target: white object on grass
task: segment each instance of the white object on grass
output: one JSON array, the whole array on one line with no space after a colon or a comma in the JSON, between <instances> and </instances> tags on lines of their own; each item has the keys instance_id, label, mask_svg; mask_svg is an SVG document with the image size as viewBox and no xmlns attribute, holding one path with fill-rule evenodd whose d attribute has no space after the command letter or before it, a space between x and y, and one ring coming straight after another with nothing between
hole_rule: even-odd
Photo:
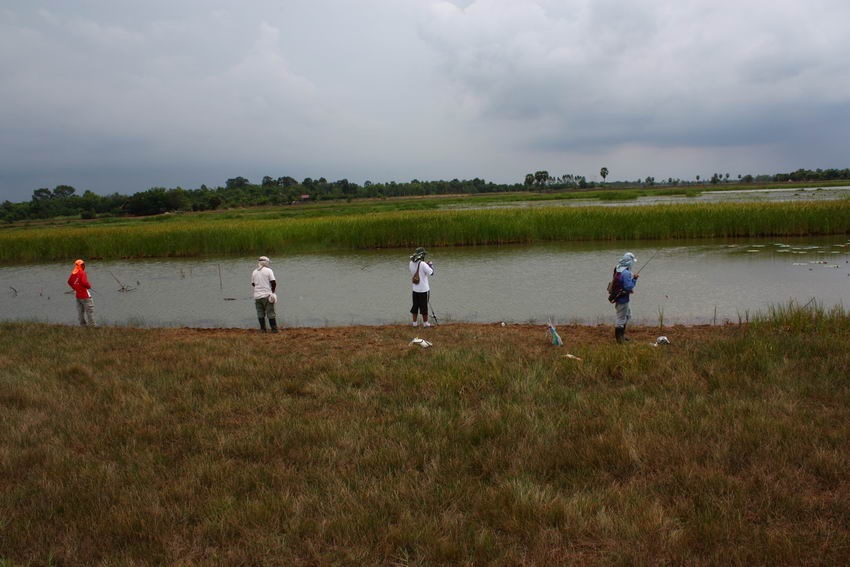
<instances>
[{"instance_id":1,"label":"white object on grass","mask_svg":"<svg viewBox=\"0 0 850 567\"><path fill-rule=\"evenodd\" d=\"M417 344L423 348L428 348L432 346L432 343L424 339L416 337L409 343L409 346L413 346L413 345Z\"/></svg>"}]
</instances>

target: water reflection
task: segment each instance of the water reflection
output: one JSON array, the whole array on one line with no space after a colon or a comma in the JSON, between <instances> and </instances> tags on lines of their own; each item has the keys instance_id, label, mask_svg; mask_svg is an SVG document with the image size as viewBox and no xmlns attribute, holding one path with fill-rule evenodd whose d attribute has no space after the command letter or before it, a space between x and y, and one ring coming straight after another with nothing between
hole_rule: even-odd
<instances>
[{"instance_id":1,"label":"water reflection","mask_svg":"<svg viewBox=\"0 0 850 567\"><path fill-rule=\"evenodd\" d=\"M734 321L772 305L795 299L804 303L814 298L825 306L846 305L850 288L850 263L846 238L771 241L643 243L627 248L638 256L638 267L660 248L659 254L643 272L632 305L636 323L703 323ZM613 265L626 249L622 244L570 243L546 245L433 249L431 257L438 272L432 280L432 307L440 321L507 322L544 322L551 316L556 322L610 323L614 309L607 303L605 288ZM150 326L253 327L255 314L251 298L250 274L255 266L254 258L213 258L198 260L177 260L88 262L88 272L94 288L95 314L101 324ZM404 324L408 319L410 291L406 249L272 257L279 284L278 312L285 326L317 326L363 324ZM0 319L75 324L73 297L65 284L71 265L55 264L0 268Z\"/></svg>"}]
</instances>

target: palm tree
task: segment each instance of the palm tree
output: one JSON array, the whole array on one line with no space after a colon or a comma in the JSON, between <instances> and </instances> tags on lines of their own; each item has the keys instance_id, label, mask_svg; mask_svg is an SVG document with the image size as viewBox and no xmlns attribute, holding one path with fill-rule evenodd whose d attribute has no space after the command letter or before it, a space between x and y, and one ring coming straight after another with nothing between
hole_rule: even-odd
<instances>
[{"instance_id":1,"label":"palm tree","mask_svg":"<svg viewBox=\"0 0 850 567\"><path fill-rule=\"evenodd\" d=\"M604 182L608 175L609 171L607 167L602 167L600 171L600 174Z\"/></svg>"}]
</instances>

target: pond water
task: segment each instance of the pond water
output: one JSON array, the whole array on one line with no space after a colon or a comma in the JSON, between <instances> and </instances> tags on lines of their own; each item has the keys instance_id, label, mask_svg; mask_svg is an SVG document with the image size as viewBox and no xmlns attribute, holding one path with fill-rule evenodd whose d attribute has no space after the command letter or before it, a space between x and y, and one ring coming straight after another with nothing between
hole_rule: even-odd
<instances>
[{"instance_id":1,"label":"pond water","mask_svg":"<svg viewBox=\"0 0 850 567\"><path fill-rule=\"evenodd\" d=\"M632 304L634 322L647 324L700 323L736 322L773 305L814 300L825 307L850 305L850 246L846 237L805 239L644 243L626 248L620 243L566 243L526 246L441 248L430 251L437 272L432 281L431 307L439 322L544 322L551 317L557 323L611 323L614 308L607 302L605 289L614 264L626 249L637 254L639 267L659 251L643 271ZM183 260L90 261L86 267L94 290L95 315L99 324L135 326L256 327L250 280L256 262L251 258L208 258ZM410 292L407 249L271 257L279 292L278 315L284 326L319 326L401 324L409 320ZM66 283L71 263L0 267L0 320L22 320L76 324L75 302Z\"/></svg>"},{"instance_id":2,"label":"pond water","mask_svg":"<svg viewBox=\"0 0 850 567\"><path fill-rule=\"evenodd\" d=\"M450 209L532 207L543 207L562 206L566 207L605 206L613 207L670 204L689 204L735 202L799 202L826 201L850 198L850 186L798 188L788 189L782 188L734 190L712 190L705 186L696 185L692 189L702 192L694 196L678 195L658 195L642 196L634 199L618 200L583 199L564 199L533 201L516 201L483 205L471 203L465 203L445 205L440 208ZM617 193L618 189L612 189L611 193Z\"/></svg>"}]
</instances>

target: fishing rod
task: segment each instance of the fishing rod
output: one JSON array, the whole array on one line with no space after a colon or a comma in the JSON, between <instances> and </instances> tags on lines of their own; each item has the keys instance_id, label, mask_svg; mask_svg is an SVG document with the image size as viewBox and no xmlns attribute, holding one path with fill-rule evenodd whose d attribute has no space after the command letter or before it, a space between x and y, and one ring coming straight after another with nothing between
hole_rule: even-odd
<instances>
[{"instance_id":1,"label":"fishing rod","mask_svg":"<svg viewBox=\"0 0 850 567\"><path fill-rule=\"evenodd\" d=\"M428 304L431 310L431 315L435 322L439 325L439 322L437 317L434 311L434 309L433 305L431 301L431 292L430 290L427 292Z\"/></svg>"},{"instance_id":2,"label":"fishing rod","mask_svg":"<svg viewBox=\"0 0 850 567\"><path fill-rule=\"evenodd\" d=\"M642 267L638 269L638 271L634 274L638 276L642 269L646 267L656 256L660 251L662 249L658 249Z\"/></svg>"}]
</instances>

